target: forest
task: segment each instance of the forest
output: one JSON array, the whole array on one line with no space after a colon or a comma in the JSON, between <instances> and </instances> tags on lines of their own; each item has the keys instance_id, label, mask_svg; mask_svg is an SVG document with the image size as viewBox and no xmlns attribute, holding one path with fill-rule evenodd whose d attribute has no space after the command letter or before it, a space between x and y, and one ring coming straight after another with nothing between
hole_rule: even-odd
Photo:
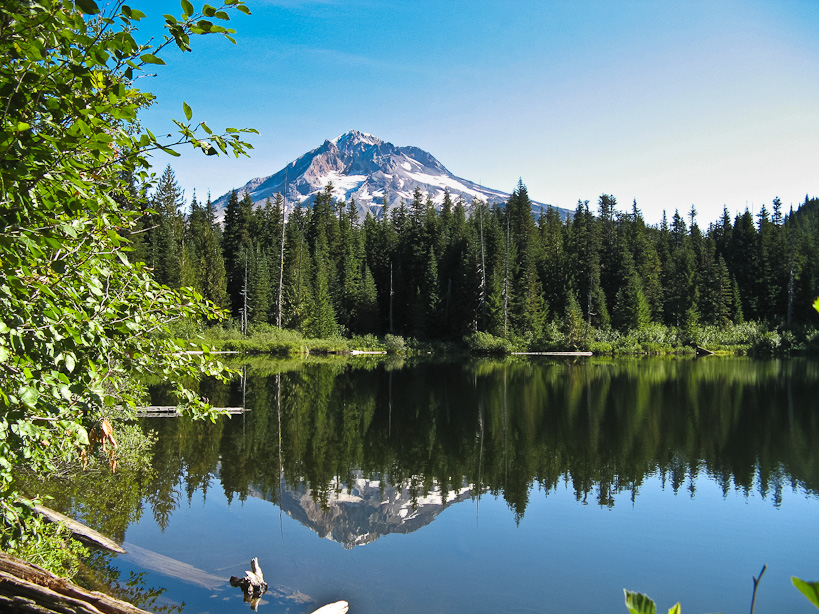
<instances>
[{"instance_id":1,"label":"forest","mask_svg":"<svg viewBox=\"0 0 819 614\"><path fill-rule=\"evenodd\" d=\"M694 206L684 215L678 211L655 227L646 223L635 200L629 208L618 207L616 197L603 193L595 206L580 200L573 215L562 217L556 209L534 210L522 180L506 203L454 202L447 192L440 210L417 188L411 201L359 219L354 202L336 201L329 184L310 206L297 203L285 218L282 195L255 207L248 194L231 193L222 221L210 200L200 204L195 195L187 207L169 165L150 196L134 187L134 206L142 213L141 226L133 236L134 257L151 267L156 280L173 288L189 286L228 311L239 325L275 325L317 338L370 334L390 334L421 339L458 340L477 331L515 341L519 347L553 347L556 338L575 348L582 346L589 330L635 331L654 325L692 330L701 325L723 326L750 321L778 330L815 329L816 315L811 306L819 285L819 265L815 257L819 232L819 199L806 197L798 209L785 212L778 197L754 215L748 210L732 219L726 207L722 216L701 229Z\"/></svg>"}]
</instances>

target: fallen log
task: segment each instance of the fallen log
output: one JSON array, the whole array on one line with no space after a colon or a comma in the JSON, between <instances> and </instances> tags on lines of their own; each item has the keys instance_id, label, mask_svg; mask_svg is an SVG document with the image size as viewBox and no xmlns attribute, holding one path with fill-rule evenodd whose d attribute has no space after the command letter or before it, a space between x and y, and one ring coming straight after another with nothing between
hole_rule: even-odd
<instances>
[{"instance_id":1,"label":"fallen log","mask_svg":"<svg viewBox=\"0 0 819 614\"><path fill-rule=\"evenodd\" d=\"M126 550L109 538L79 522L61 513L41 505L37 504L33 509L44 518L51 522L60 523L64 524L76 539L88 545L96 546L115 553L124 554Z\"/></svg>"},{"instance_id":2,"label":"fallen log","mask_svg":"<svg viewBox=\"0 0 819 614\"><path fill-rule=\"evenodd\" d=\"M151 613L100 592L84 589L37 566L18 559L0 550L0 611L27 614L149 614Z\"/></svg>"},{"instance_id":3,"label":"fallen log","mask_svg":"<svg viewBox=\"0 0 819 614\"><path fill-rule=\"evenodd\" d=\"M145 406L136 408L136 418L157 417L179 417L183 415L179 410L177 406ZM225 414L234 415L249 412L250 408L238 407L213 407L212 409L217 410Z\"/></svg>"},{"instance_id":4,"label":"fallen log","mask_svg":"<svg viewBox=\"0 0 819 614\"><path fill-rule=\"evenodd\" d=\"M555 351L546 351L544 352L512 352L511 355L520 355L543 356L593 356L593 353L590 351L565 351L561 352Z\"/></svg>"}]
</instances>

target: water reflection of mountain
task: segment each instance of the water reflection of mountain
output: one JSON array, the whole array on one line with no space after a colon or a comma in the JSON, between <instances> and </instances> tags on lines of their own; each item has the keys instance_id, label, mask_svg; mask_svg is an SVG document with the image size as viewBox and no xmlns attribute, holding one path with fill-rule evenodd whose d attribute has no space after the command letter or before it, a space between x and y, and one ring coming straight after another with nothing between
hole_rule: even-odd
<instances>
[{"instance_id":1,"label":"water reflection of mountain","mask_svg":"<svg viewBox=\"0 0 819 614\"><path fill-rule=\"evenodd\" d=\"M756 492L778 507L783 489L793 488L815 497L819 491L819 414L815 411L819 364L816 360L763 361L746 359L549 361L508 359L458 363L426 362L403 366L335 361L324 363L281 363L281 373L249 369L246 381L201 389L202 394L223 407L245 403L253 411L212 424L180 419L156 419L145 425L158 433L152 463L156 476L144 490L157 521L163 527L183 494L209 489L216 465L219 484L229 499L256 496L276 503L319 534L347 545L366 542L372 533L409 531L441 511L423 507L399 522L403 501L449 505L449 494L438 502L425 497L452 491L467 497L466 484L504 499L519 521L524 515L533 489L546 494L567 483L578 499L613 507L618 493L629 492L636 501L643 483L656 474L676 492L688 490L694 497L699 478L716 482L725 491ZM358 487L363 475L380 479L378 486ZM410 484L408 493L397 487L392 495L383 486ZM292 489L281 493L281 475Z\"/></svg>"},{"instance_id":2,"label":"water reflection of mountain","mask_svg":"<svg viewBox=\"0 0 819 614\"><path fill-rule=\"evenodd\" d=\"M340 543L346 550L370 543L385 535L396 533L405 534L413 532L429 524L445 509L455 503L470 499L473 490L467 484L455 491L444 492L440 485L435 484L425 493L418 493L410 484L394 485L385 480L376 480L365 478L361 471L353 472L352 480L347 484L337 479L330 483L329 492L322 495L323 501L303 482L295 486L285 486L279 504L285 513L314 531L321 537ZM251 496L263 496L260 492L251 490Z\"/></svg>"}]
</instances>

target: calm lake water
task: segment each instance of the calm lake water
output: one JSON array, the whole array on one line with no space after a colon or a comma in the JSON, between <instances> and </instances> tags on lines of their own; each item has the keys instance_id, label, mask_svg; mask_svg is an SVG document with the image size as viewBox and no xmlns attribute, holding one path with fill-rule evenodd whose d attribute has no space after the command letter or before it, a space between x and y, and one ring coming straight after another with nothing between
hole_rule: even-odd
<instances>
[{"instance_id":1,"label":"calm lake water","mask_svg":"<svg viewBox=\"0 0 819 614\"><path fill-rule=\"evenodd\" d=\"M663 612L679 600L685 612L748 612L755 575L768 564L757 598L756 613L816 611L790 583L790 575L819 581L819 362L797 359L783 361L724 358L611 360L534 358L459 362L343 359L253 363L231 386L204 385L203 392L217 406L245 405L250 411L213 424L168 418L144 419L141 424L159 435L153 454L154 474L139 483L139 500L119 533L130 553L111 561L121 574L139 571L146 586L166 588L157 604L185 604L184 612L248 612L250 607L226 579L244 574L252 557L258 557L271 590L258 605L259 612L307 612L340 598L349 601L351 614L438 612L624 612L623 587L649 594Z\"/></svg>"}]
</instances>

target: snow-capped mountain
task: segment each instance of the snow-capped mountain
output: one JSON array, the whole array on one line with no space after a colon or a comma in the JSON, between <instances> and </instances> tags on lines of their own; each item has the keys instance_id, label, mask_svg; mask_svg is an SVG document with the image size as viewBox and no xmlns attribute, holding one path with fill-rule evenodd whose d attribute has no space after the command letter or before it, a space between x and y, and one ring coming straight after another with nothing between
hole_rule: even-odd
<instances>
[{"instance_id":1,"label":"snow-capped mountain","mask_svg":"<svg viewBox=\"0 0 819 614\"><path fill-rule=\"evenodd\" d=\"M322 537L342 544L346 550L370 543L387 534L405 534L413 532L431 523L443 510L456 503L468 500L475 495L475 489L464 482L458 490L444 493L440 485L435 483L429 492L421 493L414 490L407 484L391 484L388 479L367 479L361 471L353 471L352 481L349 485L339 478L330 484L324 496L320 496L303 483L287 486L282 493L280 505L284 512ZM262 496L252 490L250 494L254 496Z\"/></svg>"},{"instance_id":2,"label":"snow-capped mountain","mask_svg":"<svg viewBox=\"0 0 819 614\"><path fill-rule=\"evenodd\" d=\"M453 204L462 199L468 208L474 198L490 203L505 203L509 197L508 193L484 187L471 181L454 176L439 161L426 151L413 146L399 147L366 133L353 130L331 140L327 140L319 147L303 155L273 175L253 179L237 190L237 194L249 193L254 203L261 203L279 193L286 196L288 212L297 203L308 204L331 182L336 200L355 201L362 218L368 211L379 217L385 197L390 207L411 201L416 187L420 189L425 198L428 194L437 208L443 204L445 190L449 191ZM214 201L218 210L223 210L229 197L227 193ZM548 205L533 203L536 213ZM564 218L567 212L561 209L561 214Z\"/></svg>"}]
</instances>

